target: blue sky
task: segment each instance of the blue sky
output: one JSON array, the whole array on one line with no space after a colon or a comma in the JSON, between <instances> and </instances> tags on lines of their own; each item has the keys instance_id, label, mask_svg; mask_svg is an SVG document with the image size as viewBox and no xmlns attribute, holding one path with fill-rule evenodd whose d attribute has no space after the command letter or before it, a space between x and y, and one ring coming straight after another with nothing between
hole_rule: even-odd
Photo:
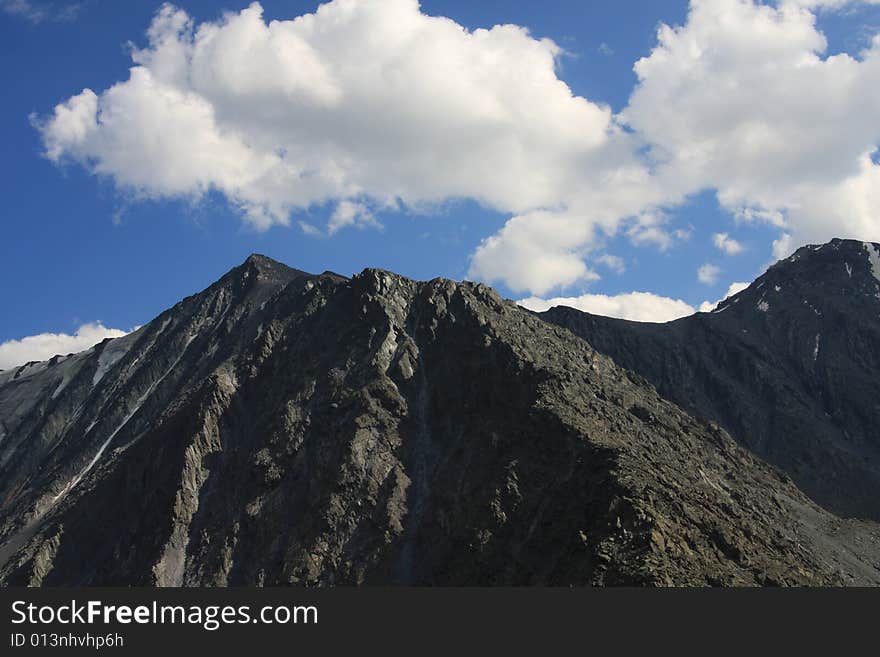
<instances>
[{"instance_id":1,"label":"blue sky","mask_svg":"<svg viewBox=\"0 0 880 657\"><path fill-rule=\"evenodd\" d=\"M304 142L302 171L327 168L322 143L335 137L315 112L293 115L286 131L284 102L300 103L296 95L325 93L311 70L325 69L337 92L360 102L346 109L333 99L334 125L356 124L364 149L347 154L341 138L332 151L352 166L335 188L321 170L324 193L268 191L266 179L238 188L234 162L224 171L212 159L189 186L157 179L155 173L180 161L157 159L149 129L168 131L186 108L172 107L162 127L131 123L139 141L100 124L83 141L54 109L90 88L104 117L140 101L129 81L133 45L154 55L143 65L160 81L159 47L145 36L162 3L89 0L80 3L0 0L0 52L5 100L0 109L4 211L0 236L0 278L5 309L0 325L0 343L46 333L71 335L88 322L125 330L148 320L186 295L201 289L255 251L308 271L332 270L349 275L369 266L389 269L416 278L483 278L511 299L569 297L574 305L640 319L668 319L663 299L682 300L692 308L722 299L731 283L749 281L787 249L836 236L880 239L875 177L877 129L880 48L871 41L880 26L880 6L873 2L795 1L760 6L746 0L705 0L710 8L697 15L684 0L621 1L616 3L424 0L420 10L401 0L368 16L399 33L418 28L426 35L396 54L394 39L366 41L355 57L395 62L404 85L429 88L401 110L401 130L363 112L401 104L399 89L383 90L387 75L364 91L342 71L353 62L312 34L312 59L292 59L293 87L270 58L259 69L259 90L244 79L194 83L182 91L199 96L223 124L217 130L265 148L254 159L285 156ZM445 62L456 57L456 36L425 18L445 16L469 31L512 23L530 31L470 44L455 73L469 83L469 61L481 67L489 56L524 67L523 82L514 75L469 86L450 81ZM436 182L402 179L403 174L368 157L376 139L388 139L390 157L411 145L439 162ZM536 135L547 135L532 166L506 168L506 154L487 161L485 179L461 180L441 169L478 161L491 149L515 142L527 159ZM192 31L209 22L218 30L234 27L222 14L244 10L247 3L180 1ZM497 126L498 143L470 139L475 105L498 102L514 108ZM264 0L261 21L284 20L315 11L318 3ZM202 59L233 72L249 55L231 42ZM570 90L534 100L528 85L555 75ZM662 300L642 310L613 300L632 292L649 292ZM327 223L346 201L356 208L348 225L331 234ZM274 133L254 119L276 102L281 109ZM755 133L771 145L768 155L743 146ZM433 88L449 119L424 109ZM595 131L603 145L580 143L580 126ZM538 38L558 44L549 67ZM623 170L641 175L636 185L615 183ZM662 44L657 39L662 23L680 29ZM447 97L460 89L478 89L479 99ZM191 47L194 37L167 27L166 32ZM637 77L634 62L651 55L653 61ZM124 99L104 95L116 83L123 86ZM720 233L741 247L718 248ZM374 24L356 15L349 29ZM17 342L14 359L30 352ZM598 307L592 294L613 299ZM440 129L444 143L432 154ZM816 60L803 68L802 55Z\"/></svg>"}]
</instances>

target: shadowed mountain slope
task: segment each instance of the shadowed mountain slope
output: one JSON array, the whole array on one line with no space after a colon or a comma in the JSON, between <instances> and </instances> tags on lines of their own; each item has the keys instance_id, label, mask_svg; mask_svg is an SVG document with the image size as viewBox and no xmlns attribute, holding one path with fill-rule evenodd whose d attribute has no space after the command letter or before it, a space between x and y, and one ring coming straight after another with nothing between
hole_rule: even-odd
<instances>
[{"instance_id":1,"label":"shadowed mountain slope","mask_svg":"<svg viewBox=\"0 0 880 657\"><path fill-rule=\"evenodd\" d=\"M803 490L825 507L844 516L880 519L880 245L837 239L827 244L800 248L793 256L772 266L747 289L720 303L712 313L701 313L665 324L637 323L597 316L560 306L539 315L546 320L568 328L621 365L647 378L661 394L691 413L719 422L741 445L788 473Z\"/></svg>"},{"instance_id":2,"label":"shadowed mountain slope","mask_svg":"<svg viewBox=\"0 0 880 657\"><path fill-rule=\"evenodd\" d=\"M880 584L877 524L840 520L808 500L785 476L737 446L720 427L688 415L570 332L540 320L481 285L441 280L417 282L380 270L367 270L350 280L330 273L314 277L254 256L203 292L188 298L135 333L78 355L0 373L0 581L6 584L59 585L495 584L643 584L647 585Z\"/></svg>"}]
</instances>

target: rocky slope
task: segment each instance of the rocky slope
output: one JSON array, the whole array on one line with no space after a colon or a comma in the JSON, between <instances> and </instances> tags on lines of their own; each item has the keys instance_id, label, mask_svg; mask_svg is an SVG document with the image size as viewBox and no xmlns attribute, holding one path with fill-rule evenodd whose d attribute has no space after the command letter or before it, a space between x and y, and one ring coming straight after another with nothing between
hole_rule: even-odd
<instances>
[{"instance_id":1,"label":"rocky slope","mask_svg":"<svg viewBox=\"0 0 880 657\"><path fill-rule=\"evenodd\" d=\"M659 396L643 378L627 372L568 331L540 320L480 285L439 280L418 283L384 271L368 270L350 280L328 273L313 277L255 255L207 290L180 303L132 335L103 343L90 352L0 373L0 583L33 585L630 584L659 585L880 584L880 532L874 523L840 520L807 499L786 476L752 456L715 424L695 419Z\"/></svg>"},{"instance_id":2,"label":"rocky slope","mask_svg":"<svg viewBox=\"0 0 880 657\"><path fill-rule=\"evenodd\" d=\"M542 314L543 318L575 332L621 365L647 378L661 394L694 414L719 422L744 447L788 473L812 498L841 516L880 519L880 245L835 239L830 244L805 247L770 268L746 290L720 303L713 313L701 313L666 324L637 323L591 315L560 306Z\"/></svg>"}]
</instances>

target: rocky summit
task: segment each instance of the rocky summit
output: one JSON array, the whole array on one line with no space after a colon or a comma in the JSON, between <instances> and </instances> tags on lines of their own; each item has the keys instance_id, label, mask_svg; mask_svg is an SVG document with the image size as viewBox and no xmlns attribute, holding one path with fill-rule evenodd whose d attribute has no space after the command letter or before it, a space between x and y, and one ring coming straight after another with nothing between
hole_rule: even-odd
<instances>
[{"instance_id":1,"label":"rocky summit","mask_svg":"<svg viewBox=\"0 0 880 657\"><path fill-rule=\"evenodd\" d=\"M864 304L869 258L847 242L804 253L770 270L757 287L692 320L718 329L721 343L743 342L718 390L694 392L694 400L727 400L725 409L756 402L737 411L762 432L744 436L726 414L711 412L659 385L651 367L638 367L608 346L618 325L621 344L642 345L632 326L610 321L593 347L578 322L533 315L479 284L437 280L419 283L385 271L367 270L350 279L331 273L310 275L255 255L204 291L184 300L127 337L105 341L89 351L0 372L0 582L6 585L661 585L880 585L880 525L866 518L842 517L805 475L765 446L779 443L828 473L861 472L868 487L878 435L869 433L878 395L864 408L854 392L875 390L878 347ZM800 355L797 381L728 395L757 381L742 374L773 368L777 336ZM829 297L835 311L814 296L795 298L800 281L826 272L812 259L845 260L859 301L840 295L837 269L828 264L827 291L814 284L810 293ZM657 363L682 363L678 381L684 388L717 385L709 374L690 380L699 360L649 336L643 354L654 340L667 352ZM819 399L828 416L798 443L798 436L781 433L781 420ZM831 355L844 345L868 359L857 377ZM824 368L828 389L806 387L809 368ZM747 317L766 323L758 330Z\"/></svg>"},{"instance_id":2,"label":"rocky summit","mask_svg":"<svg viewBox=\"0 0 880 657\"><path fill-rule=\"evenodd\" d=\"M558 306L541 317L573 331L619 364L645 377L666 397L694 415L720 423L740 445L786 472L805 493L838 515L880 520L880 244L836 239L825 245L806 246L773 266L745 290L721 302L712 313L701 313L666 324L637 323L597 316Z\"/></svg>"}]
</instances>

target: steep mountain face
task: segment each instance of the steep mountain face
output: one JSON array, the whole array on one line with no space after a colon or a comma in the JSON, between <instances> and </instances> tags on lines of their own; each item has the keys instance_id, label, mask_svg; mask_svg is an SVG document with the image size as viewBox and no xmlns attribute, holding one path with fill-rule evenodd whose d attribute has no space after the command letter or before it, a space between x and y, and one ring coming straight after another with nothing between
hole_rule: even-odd
<instances>
[{"instance_id":1,"label":"steep mountain face","mask_svg":"<svg viewBox=\"0 0 880 657\"><path fill-rule=\"evenodd\" d=\"M635 323L591 315L560 306L542 314L543 319L568 328L621 365L647 378L661 394L693 414L719 422L740 444L785 471L813 499L841 516L880 519L880 245L837 239L825 245L805 247L772 267L746 290L722 302L712 313L702 313L666 324Z\"/></svg>"},{"instance_id":2,"label":"steep mountain face","mask_svg":"<svg viewBox=\"0 0 880 657\"><path fill-rule=\"evenodd\" d=\"M715 424L695 419L567 330L542 321L481 285L441 280L418 283L384 271L368 270L350 280L330 273L313 277L255 255L202 293L186 299L130 336L103 343L90 352L0 373L0 583L40 585L516 584L634 584L661 585L880 584L880 529L876 523L840 520L806 498L786 476L752 456Z\"/></svg>"}]
</instances>

